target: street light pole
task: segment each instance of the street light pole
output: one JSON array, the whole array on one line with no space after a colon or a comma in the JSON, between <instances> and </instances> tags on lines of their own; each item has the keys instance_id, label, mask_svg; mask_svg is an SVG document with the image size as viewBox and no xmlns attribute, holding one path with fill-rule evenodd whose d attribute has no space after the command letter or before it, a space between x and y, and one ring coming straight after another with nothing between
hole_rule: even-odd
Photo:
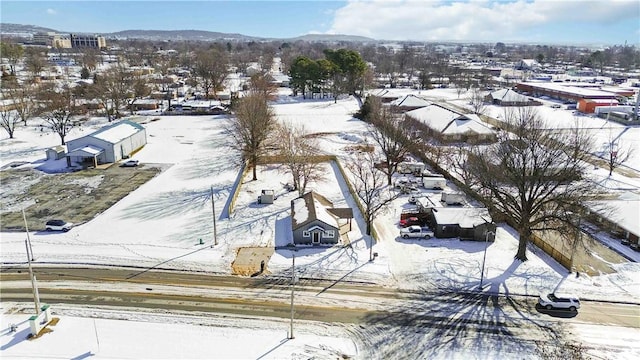
<instances>
[{"instance_id":1,"label":"street light pole","mask_svg":"<svg viewBox=\"0 0 640 360\"><path fill-rule=\"evenodd\" d=\"M290 332L289 339L293 339L294 337L293 331L294 309L294 300L295 278L295 254L292 254L292 267L291 288L291 304L290 325Z\"/></svg>"},{"instance_id":2,"label":"street light pole","mask_svg":"<svg viewBox=\"0 0 640 360\"><path fill-rule=\"evenodd\" d=\"M28 246L27 248L28 256L32 262L34 259L31 242L30 240L29 231L28 227L25 213L24 209L22 209L22 213L24 221L26 233L27 242Z\"/></svg>"},{"instance_id":3,"label":"street light pole","mask_svg":"<svg viewBox=\"0 0 640 360\"><path fill-rule=\"evenodd\" d=\"M218 245L217 231L216 226L216 218L215 205L213 188L211 185L211 193L212 209L213 217L214 237L214 245Z\"/></svg>"},{"instance_id":4,"label":"street light pole","mask_svg":"<svg viewBox=\"0 0 640 360\"><path fill-rule=\"evenodd\" d=\"M495 236L495 233L491 231L487 231L485 235L485 245L483 257L481 274L480 285L480 289L482 289L483 282L484 276L485 263L486 259L486 254L488 246L488 242L489 234L491 234Z\"/></svg>"},{"instance_id":5,"label":"street light pole","mask_svg":"<svg viewBox=\"0 0 640 360\"><path fill-rule=\"evenodd\" d=\"M36 315L39 315L41 310L40 309L40 303L39 294L37 289L35 276L32 269L31 262L31 258L29 252L29 247L28 242L29 241L25 240L25 246L27 251L28 265L29 273L32 286L33 296L34 296L34 300L36 311Z\"/></svg>"}]
</instances>

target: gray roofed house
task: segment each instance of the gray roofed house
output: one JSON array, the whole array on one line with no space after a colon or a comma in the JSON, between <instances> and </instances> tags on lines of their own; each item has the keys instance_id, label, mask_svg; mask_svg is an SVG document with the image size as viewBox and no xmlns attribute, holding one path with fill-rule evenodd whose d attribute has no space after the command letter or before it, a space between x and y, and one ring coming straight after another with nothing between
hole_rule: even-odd
<instances>
[{"instance_id":1,"label":"gray roofed house","mask_svg":"<svg viewBox=\"0 0 640 360\"><path fill-rule=\"evenodd\" d=\"M327 199L321 195L314 192L308 192L302 196L291 201L291 218L293 237L293 241L295 245L318 245L322 244L329 245L337 244L340 240L340 231L341 225L338 219L349 219L353 217L352 209L333 208L333 204Z\"/></svg>"}]
</instances>

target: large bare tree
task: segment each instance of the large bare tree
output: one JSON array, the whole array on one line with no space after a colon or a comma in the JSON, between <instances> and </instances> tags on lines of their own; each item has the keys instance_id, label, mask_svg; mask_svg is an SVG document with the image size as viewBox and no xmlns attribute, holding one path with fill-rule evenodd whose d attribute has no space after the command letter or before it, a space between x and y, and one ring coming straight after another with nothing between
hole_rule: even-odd
<instances>
[{"instance_id":1,"label":"large bare tree","mask_svg":"<svg viewBox=\"0 0 640 360\"><path fill-rule=\"evenodd\" d=\"M44 71L47 66L46 51L48 51L44 48L36 47L30 47L25 50L25 54L24 65L28 72L30 72L33 79L37 77Z\"/></svg>"},{"instance_id":2,"label":"large bare tree","mask_svg":"<svg viewBox=\"0 0 640 360\"><path fill-rule=\"evenodd\" d=\"M257 92L249 92L246 96L237 101L235 112L235 116L232 117L230 124L227 130L233 140L232 146L241 153L242 157L253 170L253 180L257 180L257 164L259 159L267 150L269 143L269 138L275 129L276 123L275 113L268 103L264 94Z\"/></svg>"},{"instance_id":3,"label":"large bare tree","mask_svg":"<svg viewBox=\"0 0 640 360\"><path fill-rule=\"evenodd\" d=\"M392 187L386 184L385 174L375 167L377 160L373 152L360 152L352 162L347 163L346 167L352 175L353 181L352 180L353 189L362 206L363 215L366 225L366 234L371 235L372 231L373 221L378 213L399 196L398 192L393 191Z\"/></svg>"},{"instance_id":4,"label":"large bare tree","mask_svg":"<svg viewBox=\"0 0 640 360\"><path fill-rule=\"evenodd\" d=\"M13 109L17 114L19 118L23 123L26 126L29 119L37 114L38 110L38 106L34 99L36 88L28 84L13 84L12 86L4 87L2 89L2 98L4 99L11 100Z\"/></svg>"},{"instance_id":5,"label":"large bare tree","mask_svg":"<svg viewBox=\"0 0 640 360\"><path fill-rule=\"evenodd\" d=\"M385 174L387 178L387 184L392 186L392 176L397 170L398 164L403 161L405 157L409 152L407 127L403 123L402 118L394 113L391 108L383 106L379 98L375 97L368 98L370 106L370 111L367 116L370 123L369 134L376 143L378 144L382 154L381 169Z\"/></svg>"},{"instance_id":6,"label":"large bare tree","mask_svg":"<svg viewBox=\"0 0 640 360\"><path fill-rule=\"evenodd\" d=\"M90 92L90 96L97 100L103 106L109 122L120 117L120 109L127 103L127 99L131 90L131 76L123 64L118 64L110 68L100 75L96 75L94 83L91 87Z\"/></svg>"},{"instance_id":7,"label":"large bare tree","mask_svg":"<svg viewBox=\"0 0 640 360\"><path fill-rule=\"evenodd\" d=\"M501 132L497 143L489 146L472 148L465 163L468 185L478 193L483 195L492 209L499 212L518 232L520 236L518 249L515 258L522 261L527 261L526 249L534 231L556 230L575 227L575 215L587 200L593 200L594 186L587 180L588 168L588 158L592 145L588 136L577 127L569 131L558 131L547 128L534 109L530 107L515 108L507 113L506 124L509 130Z\"/></svg>"},{"instance_id":8,"label":"large bare tree","mask_svg":"<svg viewBox=\"0 0 640 360\"><path fill-rule=\"evenodd\" d=\"M612 132L610 132L605 151L605 159L606 159L609 171L609 176L611 176L614 170L619 167L630 159L634 152L634 148L630 145L624 144L620 138L614 136Z\"/></svg>"},{"instance_id":9,"label":"large bare tree","mask_svg":"<svg viewBox=\"0 0 640 360\"><path fill-rule=\"evenodd\" d=\"M14 134L16 127L20 120L19 114L12 107L8 106L0 106L0 125L7 133L10 139L14 139Z\"/></svg>"},{"instance_id":10,"label":"large bare tree","mask_svg":"<svg viewBox=\"0 0 640 360\"><path fill-rule=\"evenodd\" d=\"M308 134L303 126L295 127L290 124L278 125L277 134L279 153L283 162L292 176L293 185L293 189L298 191L300 196L305 194L308 184L312 181L318 181L323 179L322 165L313 159L318 155L318 145L316 139Z\"/></svg>"},{"instance_id":11,"label":"large bare tree","mask_svg":"<svg viewBox=\"0 0 640 360\"><path fill-rule=\"evenodd\" d=\"M42 97L45 104L44 110L41 115L45 122L49 125L52 130L58 134L61 140L61 144L65 145L65 139L68 133L75 125L73 117L78 114L80 109L76 106L72 91L67 87L58 90L54 89L43 90L46 92Z\"/></svg>"},{"instance_id":12,"label":"large bare tree","mask_svg":"<svg viewBox=\"0 0 640 360\"><path fill-rule=\"evenodd\" d=\"M193 69L194 75L198 78L199 83L203 90L206 98L209 98L210 93L213 92L213 96L217 98L217 92L222 89L223 83L229 72L229 61L228 56L225 51L215 48L207 50L202 50L196 53L193 63Z\"/></svg>"}]
</instances>

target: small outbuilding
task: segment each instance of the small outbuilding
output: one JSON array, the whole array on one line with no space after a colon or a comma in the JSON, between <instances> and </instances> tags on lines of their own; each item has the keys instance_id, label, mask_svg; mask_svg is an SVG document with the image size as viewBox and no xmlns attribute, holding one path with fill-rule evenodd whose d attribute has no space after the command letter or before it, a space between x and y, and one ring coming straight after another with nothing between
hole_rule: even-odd
<instances>
[{"instance_id":1,"label":"small outbuilding","mask_svg":"<svg viewBox=\"0 0 640 360\"><path fill-rule=\"evenodd\" d=\"M488 240L493 241L496 227L492 222L490 214L486 208L453 208L448 207L444 208L432 208L430 223L433 227L435 238L451 238L458 237L462 240L468 240L485 241L489 232L494 233L493 237L489 236Z\"/></svg>"},{"instance_id":2,"label":"small outbuilding","mask_svg":"<svg viewBox=\"0 0 640 360\"><path fill-rule=\"evenodd\" d=\"M45 150L47 160L57 160L65 158L66 154L66 146L62 145L58 145L47 149Z\"/></svg>"}]
</instances>

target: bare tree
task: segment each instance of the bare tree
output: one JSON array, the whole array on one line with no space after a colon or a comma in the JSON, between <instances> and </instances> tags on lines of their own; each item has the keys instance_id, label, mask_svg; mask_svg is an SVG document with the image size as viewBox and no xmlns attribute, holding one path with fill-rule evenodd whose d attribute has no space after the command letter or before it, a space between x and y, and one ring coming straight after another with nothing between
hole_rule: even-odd
<instances>
[{"instance_id":1,"label":"bare tree","mask_svg":"<svg viewBox=\"0 0 640 360\"><path fill-rule=\"evenodd\" d=\"M353 179L352 183L355 194L361 202L363 215L366 225L366 234L371 235L372 231L373 221L378 213L399 196L399 193L394 192L391 187L385 184L385 174L375 167L376 161L375 155L371 152L362 152L357 155L357 158L350 162L346 165L347 169L352 173Z\"/></svg>"},{"instance_id":2,"label":"bare tree","mask_svg":"<svg viewBox=\"0 0 640 360\"><path fill-rule=\"evenodd\" d=\"M610 133L605 154L609 171L609 176L611 176L614 170L626 162L630 159L634 152L634 148L625 144L618 138L614 137L612 133Z\"/></svg>"},{"instance_id":3,"label":"bare tree","mask_svg":"<svg viewBox=\"0 0 640 360\"><path fill-rule=\"evenodd\" d=\"M234 141L232 146L241 153L242 157L253 170L253 180L257 180L257 164L260 157L266 152L268 143L269 137L275 128L276 122L275 114L272 108L268 105L267 100L263 94L250 92L250 93L238 101L235 111L235 116L231 118L231 122L227 130Z\"/></svg>"},{"instance_id":4,"label":"bare tree","mask_svg":"<svg viewBox=\"0 0 640 360\"><path fill-rule=\"evenodd\" d=\"M480 194L485 194L490 200L490 207L504 216L508 223L516 229L520 236L518 249L515 258L522 261L527 261L526 249L534 231L556 230L575 227L575 212L588 200L592 200L594 193L593 185L586 180L587 172L587 159L591 150L591 142L588 136L577 127L571 131L560 132L548 129L534 110L530 108L515 108L507 118L507 125L511 133L501 132L497 143L487 147L478 147L471 150L464 165L470 178L467 185Z\"/></svg>"},{"instance_id":5,"label":"bare tree","mask_svg":"<svg viewBox=\"0 0 640 360\"><path fill-rule=\"evenodd\" d=\"M46 50L42 48L34 47L32 48L27 48L25 51L25 67L31 74L33 79L34 78L38 77L42 71L46 68L47 64L46 57Z\"/></svg>"},{"instance_id":6,"label":"bare tree","mask_svg":"<svg viewBox=\"0 0 640 360\"><path fill-rule=\"evenodd\" d=\"M105 110L109 122L120 117L120 108L125 105L130 91L131 78L127 70L122 64L118 64L107 70L101 75L97 75L90 91L91 96L99 102Z\"/></svg>"},{"instance_id":7,"label":"bare tree","mask_svg":"<svg viewBox=\"0 0 640 360\"><path fill-rule=\"evenodd\" d=\"M135 101L143 98L151 94L152 89L147 83L147 81L142 75L138 74L131 74L128 80L130 87L128 93L128 104L131 114L134 114L135 105Z\"/></svg>"},{"instance_id":8,"label":"bare tree","mask_svg":"<svg viewBox=\"0 0 640 360\"><path fill-rule=\"evenodd\" d=\"M321 165L313 159L318 153L318 145L316 139L310 136L305 130L304 126L294 127L290 124L278 125L277 138L279 149L279 153L283 160L283 162L292 176L293 185L293 189L298 191L300 196L305 194L308 184L312 181L319 181L324 178Z\"/></svg>"},{"instance_id":9,"label":"bare tree","mask_svg":"<svg viewBox=\"0 0 640 360\"><path fill-rule=\"evenodd\" d=\"M8 134L10 139L13 139L16 126L20 120L18 113L12 107L8 106L0 106L0 125Z\"/></svg>"},{"instance_id":10,"label":"bare tree","mask_svg":"<svg viewBox=\"0 0 640 360\"><path fill-rule=\"evenodd\" d=\"M15 75L15 69L17 64L22 58L24 54L24 49L22 45L6 41L0 41L0 52L2 55L2 57L7 59L10 67L10 71L11 75Z\"/></svg>"},{"instance_id":11,"label":"bare tree","mask_svg":"<svg viewBox=\"0 0 640 360\"><path fill-rule=\"evenodd\" d=\"M209 98L210 91L213 91L213 96L217 98L217 93L222 87L223 83L229 72L228 65L229 61L226 52L214 48L210 50L197 52L193 64L193 71L199 80L205 94L205 98Z\"/></svg>"},{"instance_id":12,"label":"bare tree","mask_svg":"<svg viewBox=\"0 0 640 360\"><path fill-rule=\"evenodd\" d=\"M12 87L7 87L2 89L2 95L3 99L10 99L12 102L12 106L25 126L27 125L27 121L32 117L37 114L38 106L34 100L35 89L27 84L18 85L16 84Z\"/></svg>"},{"instance_id":13,"label":"bare tree","mask_svg":"<svg viewBox=\"0 0 640 360\"><path fill-rule=\"evenodd\" d=\"M474 114L483 115L487 111L487 106L484 99L484 96L480 88L477 86L473 88L470 97L470 103L472 107Z\"/></svg>"},{"instance_id":14,"label":"bare tree","mask_svg":"<svg viewBox=\"0 0 640 360\"><path fill-rule=\"evenodd\" d=\"M79 114L79 109L75 104L71 89L66 87L61 90L57 91L53 89L45 90L46 92L43 97L46 105L42 114L44 121L50 126L52 130L58 134L61 140L61 144L65 145L65 139L69 131L75 126L75 122L72 120L73 116Z\"/></svg>"},{"instance_id":15,"label":"bare tree","mask_svg":"<svg viewBox=\"0 0 640 360\"><path fill-rule=\"evenodd\" d=\"M408 132L400 117L396 116L390 108L382 106L380 99L376 97L371 97L370 106L370 111L368 114L368 119L372 126L369 129L369 134L379 146L382 153L382 164L381 169L387 177L387 184L392 186L392 176L397 170L398 164L404 160L405 156L409 153L408 138Z\"/></svg>"}]
</instances>

